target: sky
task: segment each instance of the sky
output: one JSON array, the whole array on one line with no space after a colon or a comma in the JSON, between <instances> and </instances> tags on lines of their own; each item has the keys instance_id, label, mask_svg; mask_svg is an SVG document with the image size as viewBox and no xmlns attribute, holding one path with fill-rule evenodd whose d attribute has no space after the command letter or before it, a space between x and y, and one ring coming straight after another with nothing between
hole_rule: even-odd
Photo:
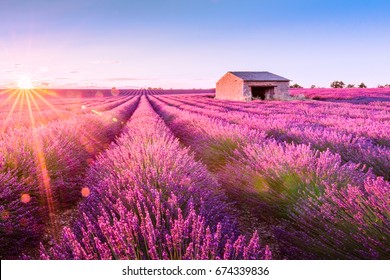
<instances>
[{"instance_id":1,"label":"sky","mask_svg":"<svg viewBox=\"0 0 390 280\"><path fill-rule=\"evenodd\" d=\"M380 84L390 84L390 1L384 0L363 1L359 0L297 0L293 1L261 0L78 0L0 0L0 87L14 87L19 79L32 79L34 86L57 88L113 87L122 88L154 87L173 88L213 88L218 79L228 71L269 71L287 78L305 87L313 85L327 87L335 80L356 84L364 82L372 88Z\"/></svg>"}]
</instances>

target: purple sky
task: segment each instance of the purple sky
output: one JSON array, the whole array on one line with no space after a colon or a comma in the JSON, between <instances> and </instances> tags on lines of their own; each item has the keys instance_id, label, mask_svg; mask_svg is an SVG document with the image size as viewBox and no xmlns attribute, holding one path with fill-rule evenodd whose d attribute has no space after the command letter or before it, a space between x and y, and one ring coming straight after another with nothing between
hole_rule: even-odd
<instances>
[{"instance_id":1,"label":"purple sky","mask_svg":"<svg viewBox=\"0 0 390 280\"><path fill-rule=\"evenodd\" d=\"M203 88L214 87L217 80L226 72L232 70L260 70L274 72L304 86L329 86L330 82L337 79L356 84L362 82L372 87L390 82L390 34L390 1L377 0L367 1L354 0L338 1L307 0L287 1L261 0L148 0L139 1L66 0L0 0L0 87L15 86L16 81L22 77L30 77L36 86L76 88L81 87L126 87Z\"/></svg>"}]
</instances>

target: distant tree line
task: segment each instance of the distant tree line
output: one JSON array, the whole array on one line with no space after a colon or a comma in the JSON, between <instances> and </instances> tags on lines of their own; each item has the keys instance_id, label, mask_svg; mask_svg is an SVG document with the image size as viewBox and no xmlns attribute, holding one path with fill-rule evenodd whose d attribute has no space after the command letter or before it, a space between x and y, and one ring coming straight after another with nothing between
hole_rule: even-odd
<instances>
[{"instance_id":1,"label":"distant tree line","mask_svg":"<svg viewBox=\"0 0 390 280\"><path fill-rule=\"evenodd\" d=\"M346 85L343 81L339 80L341 81L335 80L337 81L333 81L330 85L331 88L355 88L355 84L348 84ZM361 83L356 87L361 88L367 88L367 87L363 82Z\"/></svg>"},{"instance_id":2,"label":"distant tree line","mask_svg":"<svg viewBox=\"0 0 390 280\"><path fill-rule=\"evenodd\" d=\"M356 86L354 85L356 84L346 84L342 81L336 80L337 81L333 81L330 85L331 88L367 88L366 84L363 82ZM303 88L302 86L296 83L292 85L290 85L290 88ZM381 88L390 88L390 84L387 84L381 85L380 84L376 87ZM315 85L312 85L309 87L313 89L318 87Z\"/></svg>"},{"instance_id":3,"label":"distant tree line","mask_svg":"<svg viewBox=\"0 0 390 280\"><path fill-rule=\"evenodd\" d=\"M290 85L290 88L303 88L303 87L296 83L292 85Z\"/></svg>"}]
</instances>

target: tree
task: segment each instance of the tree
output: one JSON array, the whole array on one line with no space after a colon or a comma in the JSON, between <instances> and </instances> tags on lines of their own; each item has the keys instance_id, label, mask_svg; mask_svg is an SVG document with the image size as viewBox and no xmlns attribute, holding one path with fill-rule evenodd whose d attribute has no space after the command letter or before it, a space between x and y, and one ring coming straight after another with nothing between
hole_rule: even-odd
<instances>
[{"instance_id":1,"label":"tree","mask_svg":"<svg viewBox=\"0 0 390 280\"><path fill-rule=\"evenodd\" d=\"M354 88L356 86L353 84L349 84L345 87L350 88Z\"/></svg>"},{"instance_id":2,"label":"tree","mask_svg":"<svg viewBox=\"0 0 390 280\"><path fill-rule=\"evenodd\" d=\"M362 81L361 85L360 83L358 87L361 88L367 88L367 87Z\"/></svg>"},{"instance_id":3,"label":"tree","mask_svg":"<svg viewBox=\"0 0 390 280\"><path fill-rule=\"evenodd\" d=\"M291 84L290 88L303 88L303 87L296 83L292 85Z\"/></svg>"},{"instance_id":4,"label":"tree","mask_svg":"<svg viewBox=\"0 0 390 280\"><path fill-rule=\"evenodd\" d=\"M332 82L330 86L332 87L330 88L344 88L345 84L343 81L339 81L335 80L337 81Z\"/></svg>"},{"instance_id":5,"label":"tree","mask_svg":"<svg viewBox=\"0 0 390 280\"><path fill-rule=\"evenodd\" d=\"M315 85L311 85L312 90L313 89L317 87Z\"/></svg>"}]
</instances>

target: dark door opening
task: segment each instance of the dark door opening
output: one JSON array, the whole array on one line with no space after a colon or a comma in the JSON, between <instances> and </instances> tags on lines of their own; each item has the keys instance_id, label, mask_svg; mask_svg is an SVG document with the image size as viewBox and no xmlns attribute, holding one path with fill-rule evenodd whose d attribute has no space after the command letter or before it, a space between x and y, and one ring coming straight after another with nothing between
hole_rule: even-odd
<instances>
[{"instance_id":1,"label":"dark door opening","mask_svg":"<svg viewBox=\"0 0 390 280\"><path fill-rule=\"evenodd\" d=\"M266 100L264 99L269 98L273 97L273 93L274 89L273 87L251 87L252 99L257 99Z\"/></svg>"}]
</instances>

